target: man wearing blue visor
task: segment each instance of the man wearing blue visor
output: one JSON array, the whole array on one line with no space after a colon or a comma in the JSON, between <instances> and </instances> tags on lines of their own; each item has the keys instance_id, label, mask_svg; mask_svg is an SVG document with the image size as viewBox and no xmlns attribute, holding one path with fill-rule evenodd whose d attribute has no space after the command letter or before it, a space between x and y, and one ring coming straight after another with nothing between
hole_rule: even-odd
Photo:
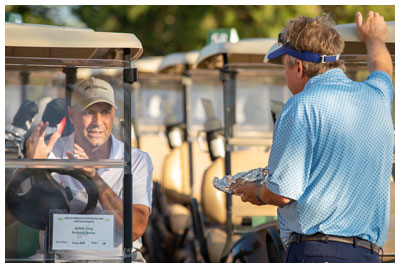
<instances>
[{"instance_id":1,"label":"man wearing blue visor","mask_svg":"<svg viewBox=\"0 0 400 268\"><path fill-rule=\"evenodd\" d=\"M393 148L393 125L391 117L391 108L393 96L392 73L392 61L385 44L387 37L387 26L382 15L369 11L364 22L361 13L356 13L356 28L360 40L365 43L370 74L364 82L351 81L344 73L345 67L339 56L344 48L344 42L333 26L332 20L327 16L314 18L300 17L291 21L279 36L279 45L268 54L268 60L280 59L285 66L287 85L294 96L289 99L282 110L275 126L272 147L268 165L269 174L264 183L235 184L232 193L241 195L242 201L260 205L270 204L278 206L278 219L281 238L287 246L286 262L380 262L379 254L387 236L390 214L390 178Z\"/></svg>"}]
</instances>

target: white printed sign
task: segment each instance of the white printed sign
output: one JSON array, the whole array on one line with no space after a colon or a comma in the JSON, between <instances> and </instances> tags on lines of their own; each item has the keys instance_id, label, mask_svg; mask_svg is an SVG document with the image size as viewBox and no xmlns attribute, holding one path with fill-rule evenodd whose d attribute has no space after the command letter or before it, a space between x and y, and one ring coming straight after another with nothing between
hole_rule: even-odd
<instances>
[{"instance_id":1,"label":"white printed sign","mask_svg":"<svg viewBox=\"0 0 400 268\"><path fill-rule=\"evenodd\" d=\"M53 214L53 229L52 250L94 250L109 251L113 250L114 226L114 215L94 215L72 214Z\"/></svg>"}]
</instances>

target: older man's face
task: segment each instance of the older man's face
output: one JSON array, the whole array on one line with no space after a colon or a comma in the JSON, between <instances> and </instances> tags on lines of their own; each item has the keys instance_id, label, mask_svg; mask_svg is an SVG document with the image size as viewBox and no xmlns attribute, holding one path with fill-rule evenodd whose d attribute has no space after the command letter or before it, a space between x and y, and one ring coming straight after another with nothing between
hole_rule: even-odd
<instances>
[{"instance_id":1,"label":"older man's face","mask_svg":"<svg viewBox=\"0 0 400 268\"><path fill-rule=\"evenodd\" d=\"M298 67L297 65L291 66L288 62L288 57L287 55L283 55L282 60L282 62L285 66L285 72L286 82L289 89L293 95L295 95L299 93L303 90L305 84L303 80L301 80Z\"/></svg>"},{"instance_id":2,"label":"older man's face","mask_svg":"<svg viewBox=\"0 0 400 268\"><path fill-rule=\"evenodd\" d=\"M71 122L74 126L75 130L75 139L79 144L78 145L85 147L91 145L89 146L95 147L103 145L108 140L110 136L112 131L113 121L115 117L115 108L111 105L107 103L101 102L92 105L82 111L78 111L74 109L70 109L69 112Z\"/></svg>"}]
</instances>

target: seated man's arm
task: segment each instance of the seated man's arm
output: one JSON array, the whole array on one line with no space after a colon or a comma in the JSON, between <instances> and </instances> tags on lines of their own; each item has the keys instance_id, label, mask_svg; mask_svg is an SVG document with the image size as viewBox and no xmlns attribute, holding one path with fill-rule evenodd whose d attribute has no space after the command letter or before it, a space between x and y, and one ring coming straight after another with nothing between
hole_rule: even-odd
<instances>
[{"instance_id":1,"label":"seated man's arm","mask_svg":"<svg viewBox=\"0 0 400 268\"><path fill-rule=\"evenodd\" d=\"M150 210L148 206L137 204L133 204L132 207L133 227L132 225L133 231L133 241L137 240L139 238L144 234L148 221L150 213Z\"/></svg>"},{"instance_id":2,"label":"seated man's arm","mask_svg":"<svg viewBox=\"0 0 400 268\"><path fill-rule=\"evenodd\" d=\"M122 233L123 223L123 202L119 196L108 185L101 177L94 168L83 168L82 170L90 177L97 187L99 195L99 202L104 210L118 211L115 215L117 224L117 229ZM139 159L135 160L140 162L135 166L136 170L132 170L133 177L137 179L134 183L136 191L132 195L137 197L141 193L151 197L151 190L152 166L150 158ZM133 241L134 241L141 237L145 231L150 213L151 202L146 202L142 200L144 202L140 204L136 203L132 205L132 219ZM72 157L71 152L67 152L67 156Z\"/></svg>"},{"instance_id":3,"label":"seated man's arm","mask_svg":"<svg viewBox=\"0 0 400 268\"><path fill-rule=\"evenodd\" d=\"M116 228L121 232L123 231L123 202L120 198L104 181L97 173L93 174L90 176L96 185L99 193L99 200L102 207L105 210L117 211L118 213L115 214L117 224ZM146 205L133 204L132 207L132 218L133 242L142 236L146 228L150 212L150 210Z\"/></svg>"}]
</instances>

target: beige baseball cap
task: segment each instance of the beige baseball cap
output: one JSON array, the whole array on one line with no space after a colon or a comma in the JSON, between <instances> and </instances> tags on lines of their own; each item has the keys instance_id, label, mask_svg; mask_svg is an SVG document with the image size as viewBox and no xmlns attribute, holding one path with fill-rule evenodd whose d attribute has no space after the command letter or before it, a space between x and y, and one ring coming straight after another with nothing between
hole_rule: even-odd
<instances>
[{"instance_id":1,"label":"beige baseball cap","mask_svg":"<svg viewBox=\"0 0 400 268\"><path fill-rule=\"evenodd\" d=\"M71 106L76 109L84 110L91 105L95 103L103 102L108 103L116 108L117 108L115 102L114 95L114 91L111 85L105 81L97 78L92 77L82 81L78 83L72 93L71 100Z\"/></svg>"}]
</instances>

